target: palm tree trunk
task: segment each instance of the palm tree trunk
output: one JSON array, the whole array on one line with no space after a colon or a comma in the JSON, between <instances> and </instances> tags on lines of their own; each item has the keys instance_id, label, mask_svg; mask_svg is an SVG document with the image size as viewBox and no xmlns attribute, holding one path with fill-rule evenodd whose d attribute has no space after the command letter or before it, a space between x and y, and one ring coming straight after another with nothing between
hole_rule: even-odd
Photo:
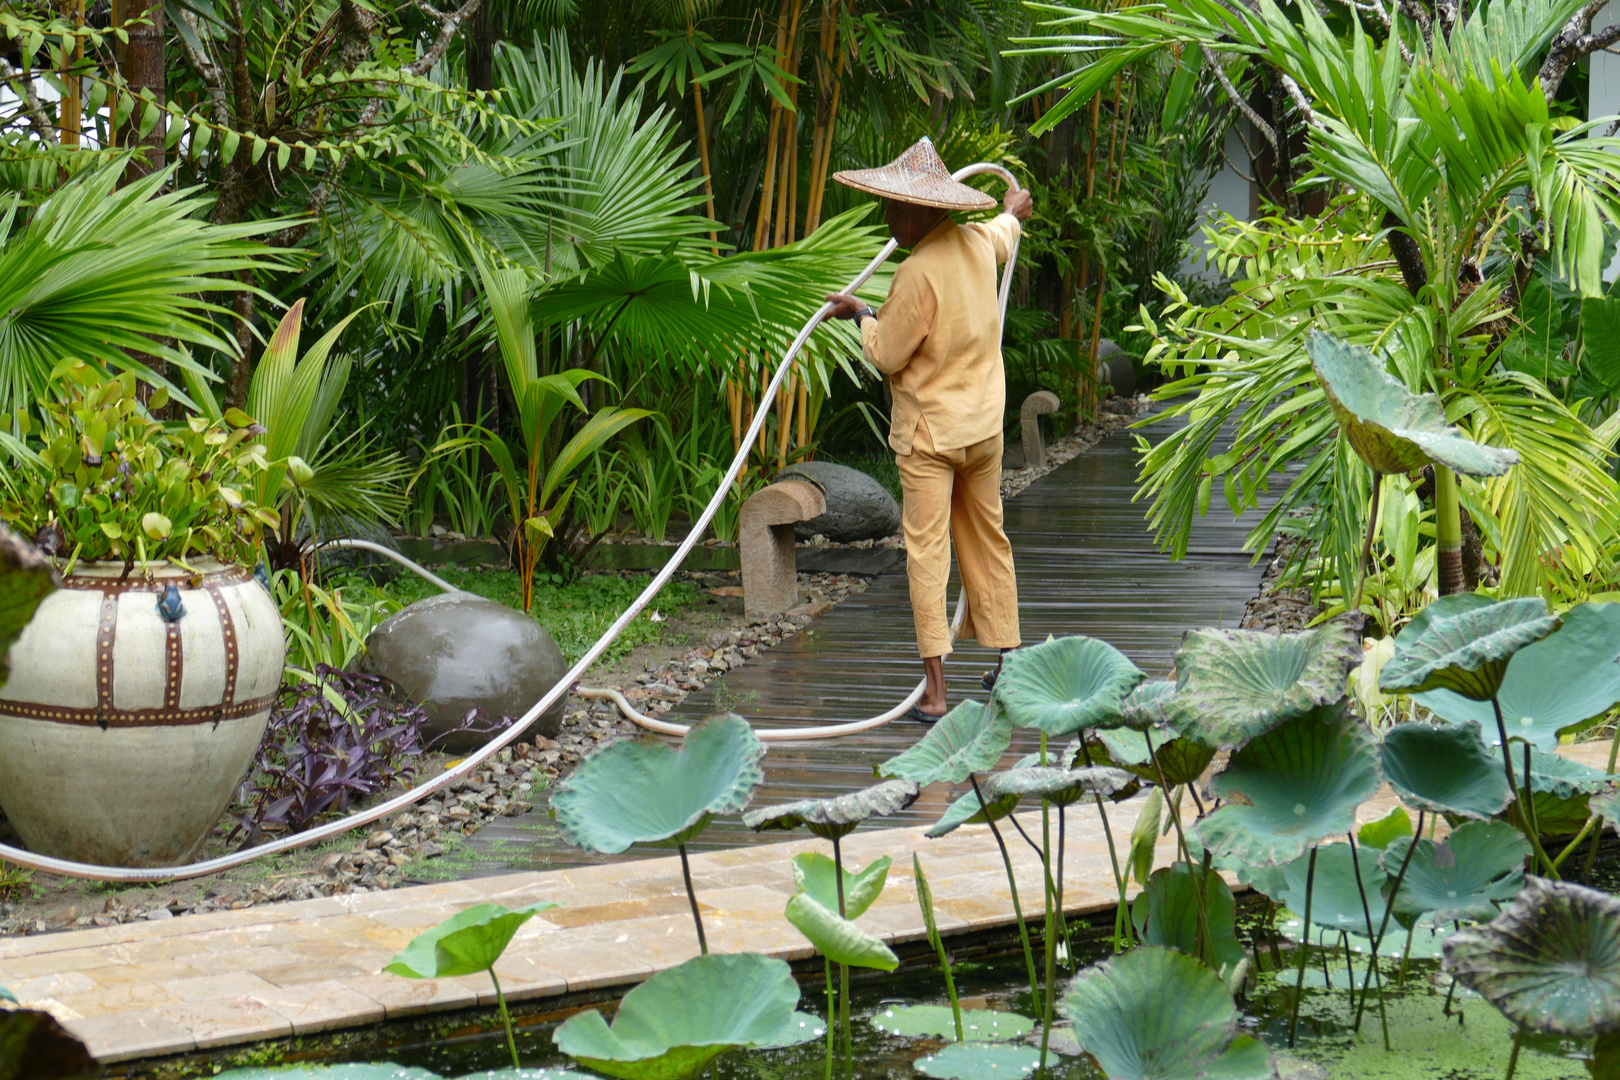
<instances>
[{"instance_id":1,"label":"palm tree trunk","mask_svg":"<svg viewBox=\"0 0 1620 1080\"><path fill-rule=\"evenodd\" d=\"M166 101L164 50L164 6L157 0L121 0L113 17L127 26L128 43L117 51L120 75L131 91L137 94L144 90L151 91L160 105ZM143 155L131 160L124 173L123 182L128 184L165 166L164 128L156 124L144 139L139 134L139 118L134 111L123 129L113 133L115 145L142 149Z\"/></svg>"}]
</instances>

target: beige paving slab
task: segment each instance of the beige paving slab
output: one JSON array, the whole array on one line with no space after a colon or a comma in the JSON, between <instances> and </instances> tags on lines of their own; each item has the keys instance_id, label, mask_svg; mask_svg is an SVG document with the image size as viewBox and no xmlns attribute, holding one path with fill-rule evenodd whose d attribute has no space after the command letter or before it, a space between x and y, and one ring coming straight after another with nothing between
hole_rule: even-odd
<instances>
[{"instance_id":1,"label":"beige paving slab","mask_svg":"<svg viewBox=\"0 0 1620 1080\"><path fill-rule=\"evenodd\" d=\"M145 1057L183 1052L195 1049L196 1041L190 1029L149 1009L66 1021L64 1026L85 1043L90 1053L105 1064Z\"/></svg>"},{"instance_id":2,"label":"beige paving slab","mask_svg":"<svg viewBox=\"0 0 1620 1080\"><path fill-rule=\"evenodd\" d=\"M338 979L299 983L254 994L251 998L290 1022L294 1035L310 1034L339 1028L364 1026L384 1019L385 1009L376 1000L346 985Z\"/></svg>"},{"instance_id":3,"label":"beige paving slab","mask_svg":"<svg viewBox=\"0 0 1620 1080\"><path fill-rule=\"evenodd\" d=\"M251 994L243 994L230 998L211 998L161 1006L153 1010L156 1016L189 1032L197 1048L201 1050L253 1041L291 1036L294 1032L291 1023Z\"/></svg>"}]
</instances>

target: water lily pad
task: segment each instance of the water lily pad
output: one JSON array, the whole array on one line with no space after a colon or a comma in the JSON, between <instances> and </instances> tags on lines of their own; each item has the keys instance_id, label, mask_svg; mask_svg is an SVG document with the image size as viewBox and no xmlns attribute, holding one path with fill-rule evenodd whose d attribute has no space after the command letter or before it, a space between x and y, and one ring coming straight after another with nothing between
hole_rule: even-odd
<instances>
[{"instance_id":1,"label":"water lily pad","mask_svg":"<svg viewBox=\"0 0 1620 1080\"><path fill-rule=\"evenodd\" d=\"M889 816L910 805L920 794L920 786L911 780L890 779L867 788L829 799L809 799L768 807L744 814L744 825L756 831L789 830L804 826L817 836L831 840L845 836L870 817Z\"/></svg>"},{"instance_id":2,"label":"water lily pad","mask_svg":"<svg viewBox=\"0 0 1620 1080\"><path fill-rule=\"evenodd\" d=\"M1345 695L1348 673L1362 663L1363 655L1359 632L1351 619L1341 617L1304 632L1277 635L1255 630L1211 629L1189 631L1176 655L1177 691L1164 705L1172 727L1181 735L1192 737L1217 748L1239 746L1312 709L1338 701Z\"/></svg>"},{"instance_id":3,"label":"water lily pad","mask_svg":"<svg viewBox=\"0 0 1620 1080\"><path fill-rule=\"evenodd\" d=\"M1077 974L1061 1004L1081 1047L1094 1058L1109 1080L1195 1080L1232 1046L1238 1017L1230 993L1213 970L1178 950L1146 944Z\"/></svg>"},{"instance_id":4,"label":"water lily pad","mask_svg":"<svg viewBox=\"0 0 1620 1080\"><path fill-rule=\"evenodd\" d=\"M1017 793L989 800L988 809L981 804L978 793L970 789L952 803L941 817L925 834L928 838L936 838L946 835L962 825L984 823L1005 818L1015 810L1019 800Z\"/></svg>"},{"instance_id":5,"label":"water lily pad","mask_svg":"<svg viewBox=\"0 0 1620 1080\"><path fill-rule=\"evenodd\" d=\"M1140 731L1169 724L1169 709L1176 692L1176 682L1160 679L1142 682L1127 695L1121 705L1121 717L1125 727Z\"/></svg>"},{"instance_id":6,"label":"water lily pad","mask_svg":"<svg viewBox=\"0 0 1620 1080\"><path fill-rule=\"evenodd\" d=\"M833 963L892 972L900 962L888 945L853 922L838 915L835 902L833 907L824 906L808 893L802 891L794 894L787 904L785 914L788 921L808 939L818 952Z\"/></svg>"},{"instance_id":7,"label":"water lily pad","mask_svg":"<svg viewBox=\"0 0 1620 1080\"><path fill-rule=\"evenodd\" d=\"M573 1015L556 1030L552 1038L561 1051L592 1070L627 1080L685 1080L700 1073L713 1059L730 1050L774 1044L792 1025L800 991L786 963L757 954L703 955L656 974L626 994L610 1026L595 1009Z\"/></svg>"},{"instance_id":8,"label":"water lily pad","mask_svg":"<svg viewBox=\"0 0 1620 1080\"><path fill-rule=\"evenodd\" d=\"M415 938L381 970L409 978L441 978L472 974L489 970L500 957L519 928L539 913L560 906L550 902L539 902L517 910L487 903L469 907Z\"/></svg>"},{"instance_id":9,"label":"water lily pad","mask_svg":"<svg viewBox=\"0 0 1620 1080\"><path fill-rule=\"evenodd\" d=\"M1100 766L1078 769L1034 766L1014 769L992 774L980 784L984 796L993 802L1007 796L1021 797L1028 796L1043 798L1058 806L1066 806L1095 795L1107 796L1131 783L1131 776L1122 770Z\"/></svg>"},{"instance_id":10,"label":"water lily pad","mask_svg":"<svg viewBox=\"0 0 1620 1080\"><path fill-rule=\"evenodd\" d=\"M1408 929L1423 921L1435 925L1495 918L1501 905L1516 896L1524 884L1524 862L1532 850L1521 831L1501 821L1473 821L1461 825L1442 842L1420 839L1414 851L1410 837L1394 841L1382 855L1379 863L1392 880L1399 872L1408 851L1412 851L1406 873L1393 904L1394 916Z\"/></svg>"},{"instance_id":11,"label":"water lily pad","mask_svg":"<svg viewBox=\"0 0 1620 1080\"><path fill-rule=\"evenodd\" d=\"M1549 751L1555 749L1562 734L1577 732L1599 720L1620 698L1620 603L1582 604L1562 614L1562 626L1542 639L1524 646L1512 655L1495 696L1509 737ZM1494 743L1498 737L1492 701L1477 701L1445 688L1414 694L1413 699L1451 723L1477 722Z\"/></svg>"},{"instance_id":12,"label":"water lily pad","mask_svg":"<svg viewBox=\"0 0 1620 1080\"><path fill-rule=\"evenodd\" d=\"M1121 705L1126 695L1145 677L1141 671L1116 648L1097 639L1079 635L1057 638L1006 654L993 694L1015 726L1035 728L1055 736L1069 735L1084 728L1117 726L1121 721Z\"/></svg>"},{"instance_id":13,"label":"water lily pad","mask_svg":"<svg viewBox=\"0 0 1620 1080\"><path fill-rule=\"evenodd\" d=\"M701 832L713 815L741 811L764 776L760 764L766 748L743 718L730 713L707 718L691 728L678 750L657 739L646 738L614 742L588 755L552 796L553 812L566 838L573 844L604 854L618 854L636 843L679 843Z\"/></svg>"},{"instance_id":14,"label":"water lily pad","mask_svg":"<svg viewBox=\"0 0 1620 1080\"><path fill-rule=\"evenodd\" d=\"M1152 873L1144 890L1132 902L1131 919L1142 944L1175 948L1191 955L1197 955L1196 947L1200 937L1196 875L1192 866L1180 861ZM1243 960L1244 950L1235 937L1235 903L1231 891L1217 873L1211 872L1203 884L1210 940L1205 941L1202 958L1214 969Z\"/></svg>"},{"instance_id":15,"label":"water lily pad","mask_svg":"<svg viewBox=\"0 0 1620 1080\"><path fill-rule=\"evenodd\" d=\"M834 912L839 911L837 866L832 858L817 852L797 854L792 860L797 888ZM843 873L845 916L850 919L857 918L868 909L883 891L891 861L890 856L882 856L863 869L854 871L846 868Z\"/></svg>"},{"instance_id":16,"label":"water lily pad","mask_svg":"<svg viewBox=\"0 0 1620 1080\"><path fill-rule=\"evenodd\" d=\"M1215 777L1211 786L1217 795L1230 801L1197 824L1196 832L1216 856L1258 866L1275 866L1292 862L1326 837L1347 833L1354 825L1354 809L1376 792L1382 779L1373 734L1340 704L1305 714L1256 739L1234 753L1226 769Z\"/></svg>"},{"instance_id":17,"label":"water lily pad","mask_svg":"<svg viewBox=\"0 0 1620 1080\"><path fill-rule=\"evenodd\" d=\"M455 1079L457 1080L593 1080L589 1074L561 1068L547 1067L543 1068L509 1068L469 1073Z\"/></svg>"},{"instance_id":18,"label":"water lily pad","mask_svg":"<svg viewBox=\"0 0 1620 1080\"><path fill-rule=\"evenodd\" d=\"M1444 967L1463 985L1481 994L1511 1020L1537 1030L1580 1038L1620 1029L1620 899L1590 888L1527 876L1525 888L1493 921L1453 934L1446 942Z\"/></svg>"},{"instance_id":19,"label":"water lily pad","mask_svg":"<svg viewBox=\"0 0 1620 1080\"><path fill-rule=\"evenodd\" d=\"M1099 731L1098 735L1115 763L1141 778L1157 783L1159 778L1151 757L1156 753L1158 766L1164 773L1164 781L1172 786L1195 782L1201 777L1216 753L1215 748L1198 740L1160 729L1138 730L1121 728ZM1152 742L1152 754L1149 749L1150 738Z\"/></svg>"},{"instance_id":20,"label":"water lily pad","mask_svg":"<svg viewBox=\"0 0 1620 1080\"><path fill-rule=\"evenodd\" d=\"M1385 777L1409 805L1428 812L1454 814L1475 819L1488 819L1503 809L1512 797L1500 760L1485 748L1478 723L1449 726L1408 723L1395 725L1385 736L1380 750Z\"/></svg>"},{"instance_id":21,"label":"water lily pad","mask_svg":"<svg viewBox=\"0 0 1620 1080\"><path fill-rule=\"evenodd\" d=\"M1341 340L1320 331L1313 331L1307 340L1306 349L1329 402L1350 444L1371 469L1380 474L1407 473L1433 462L1470 476L1500 476L1519 460L1516 451L1477 444L1447 422L1439 399L1431 394L1412 394L1368 349Z\"/></svg>"},{"instance_id":22,"label":"water lily pad","mask_svg":"<svg viewBox=\"0 0 1620 1080\"><path fill-rule=\"evenodd\" d=\"M1382 925L1387 902L1383 891L1389 877L1380 866L1377 851L1358 852L1353 860L1349 844L1335 843L1321 846L1317 851L1315 872L1311 892L1310 920L1313 925L1338 932L1368 934L1367 913L1370 909L1373 932ZM1286 887L1278 900L1292 912L1304 913L1309 855L1283 867ZM1359 888L1355 870L1360 865ZM1366 909L1361 901L1365 890Z\"/></svg>"},{"instance_id":23,"label":"water lily pad","mask_svg":"<svg viewBox=\"0 0 1620 1080\"><path fill-rule=\"evenodd\" d=\"M955 1025L952 1011L948 1006L921 1005L886 1007L870 1019L873 1025L886 1034L915 1037L926 1036L955 1042ZM1017 1014L994 1010L962 1009L961 1017L966 1041L1009 1041L1021 1039L1036 1029L1035 1021Z\"/></svg>"},{"instance_id":24,"label":"water lily pad","mask_svg":"<svg viewBox=\"0 0 1620 1080\"><path fill-rule=\"evenodd\" d=\"M417 1067L403 1066L391 1063L342 1063L331 1065L315 1065L276 1067L257 1067L231 1070L218 1074L215 1080L442 1080L439 1074ZM584 1074L553 1070L553 1076L566 1080L570 1077L580 1077Z\"/></svg>"},{"instance_id":25,"label":"water lily pad","mask_svg":"<svg viewBox=\"0 0 1620 1080\"><path fill-rule=\"evenodd\" d=\"M1419 613L1397 637L1394 653L1379 673L1379 688L1386 692L1414 693L1446 688L1466 698L1489 702L1500 686L1513 654L1552 633L1559 625L1558 617L1548 613L1544 600L1537 596L1493 602L1476 594L1460 594L1439 598Z\"/></svg>"},{"instance_id":26,"label":"water lily pad","mask_svg":"<svg viewBox=\"0 0 1620 1080\"><path fill-rule=\"evenodd\" d=\"M937 1053L917 1060L913 1065L920 1074L945 1080L1002 1080L1029 1076L1040 1066L1040 1052L1032 1047L970 1041L962 1043L953 1043Z\"/></svg>"},{"instance_id":27,"label":"water lily pad","mask_svg":"<svg viewBox=\"0 0 1620 1080\"><path fill-rule=\"evenodd\" d=\"M964 701L932 725L922 739L903 753L878 765L877 775L911 780L923 786L935 783L960 783L971 774L993 769L1010 745L1013 727L1010 719L993 703L987 706L974 701Z\"/></svg>"}]
</instances>

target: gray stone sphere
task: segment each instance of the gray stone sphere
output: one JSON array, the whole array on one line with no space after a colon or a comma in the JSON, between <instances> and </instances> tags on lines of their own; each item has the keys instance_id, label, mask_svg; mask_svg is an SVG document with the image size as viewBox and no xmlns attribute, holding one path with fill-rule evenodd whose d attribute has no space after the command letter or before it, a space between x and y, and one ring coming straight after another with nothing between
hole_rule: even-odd
<instances>
[{"instance_id":1,"label":"gray stone sphere","mask_svg":"<svg viewBox=\"0 0 1620 1080\"><path fill-rule=\"evenodd\" d=\"M479 708L491 719L521 716L566 673L568 665L550 634L525 613L467 592L441 594L409 605L379 625L367 639L366 652L357 666L361 671L389 679L404 698L422 707L429 717L423 743L457 727L472 708ZM468 733L451 735L434 748L462 754L478 749L490 737ZM559 700L529 731L555 737L561 728L564 703Z\"/></svg>"},{"instance_id":2,"label":"gray stone sphere","mask_svg":"<svg viewBox=\"0 0 1620 1080\"><path fill-rule=\"evenodd\" d=\"M789 466L778 474L778 479L803 477L820 486L825 491L826 511L821 516L795 524L795 534L801 541L820 534L835 542L846 543L860 540L885 538L899 532L901 524L901 509L889 491L867 474L853 468L828 462L808 461Z\"/></svg>"}]
</instances>

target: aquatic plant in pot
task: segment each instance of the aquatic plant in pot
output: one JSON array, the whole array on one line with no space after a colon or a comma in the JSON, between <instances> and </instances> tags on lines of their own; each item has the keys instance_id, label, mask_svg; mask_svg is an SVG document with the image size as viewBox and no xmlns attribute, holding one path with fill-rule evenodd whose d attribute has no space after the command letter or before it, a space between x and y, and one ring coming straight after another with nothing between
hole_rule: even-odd
<instances>
[{"instance_id":1,"label":"aquatic plant in pot","mask_svg":"<svg viewBox=\"0 0 1620 1080\"><path fill-rule=\"evenodd\" d=\"M264 732L285 659L281 620L268 593L247 569L257 558L265 515L243 493L264 464L253 421L237 410L215 423L197 417L167 425L152 416L167 401L161 390L142 404L132 374L109 380L84 364L66 363L51 384L56 394L22 422L21 440L7 443L14 468L4 472L0 517L58 561L64 586L47 597L8 654L13 675L0 694L0 807L31 850L101 864L161 866L187 862L218 823Z\"/></svg>"}]
</instances>

